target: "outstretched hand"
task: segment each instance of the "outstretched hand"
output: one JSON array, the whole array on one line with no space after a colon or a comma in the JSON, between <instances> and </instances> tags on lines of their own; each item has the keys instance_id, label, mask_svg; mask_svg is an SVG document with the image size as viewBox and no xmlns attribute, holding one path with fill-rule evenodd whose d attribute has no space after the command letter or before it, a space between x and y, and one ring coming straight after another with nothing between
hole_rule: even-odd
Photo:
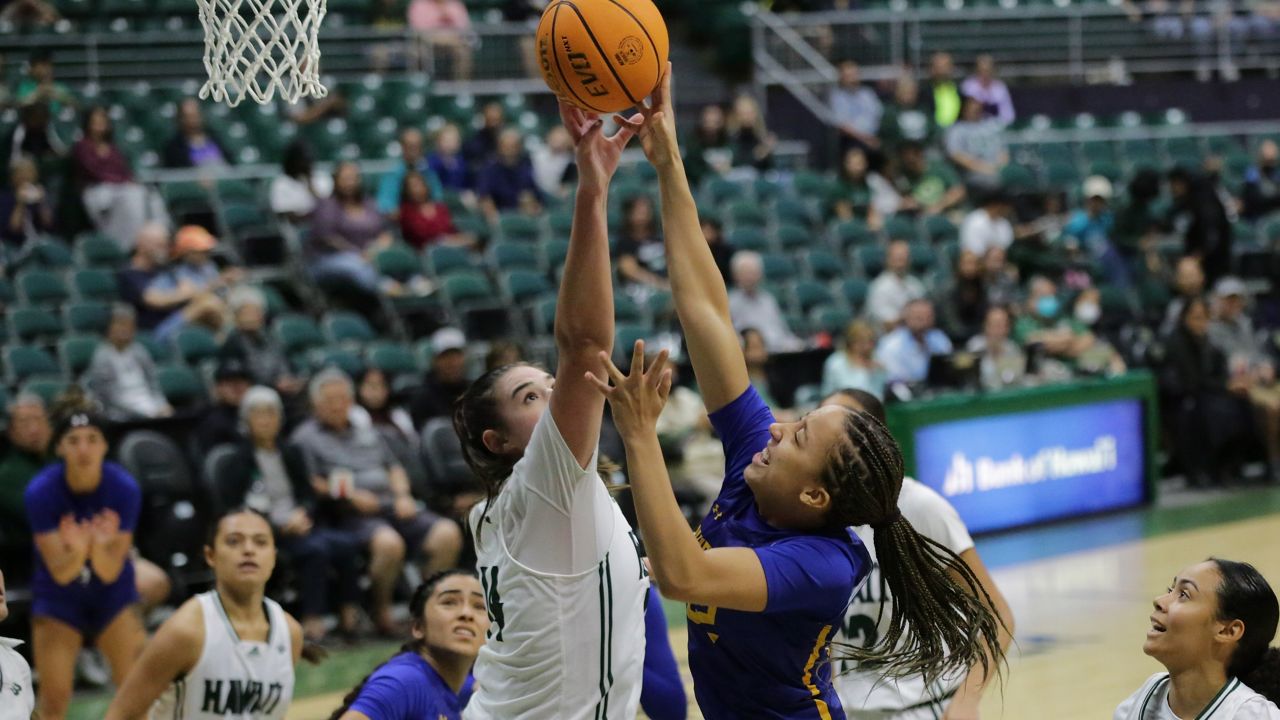
<instances>
[{"instance_id":1,"label":"outstretched hand","mask_svg":"<svg viewBox=\"0 0 1280 720\"><path fill-rule=\"evenodd\" d=\"M614 422L624 440L645 433L654 434L657 420L667 401L672 383L672 372L666 366L669 354L667 350L663 350L648 367L644 367L644 340L638 340L634 347L630 373L625 375L615 366L607 353L601 351L600 356L606 368L609 381L602 380L589 371L586 376L608 401L612 409Z\"/></svg>"},{"instance_id":2,"label":"outstretched hand","mask_svg":"<svg viewBox=\"0 0 1280 720\"><path fill-rule=\"evenodd\" d=\"M605 189L617 169L622 152L635 133L635 129L624 125L610 137L603 133L602 121L598 115L587 112L560 99L559 106L562 122L569 133L574 145L580 185Z\"/></svg>"},{"instance_id":3,"label":"outstretched hand","mask_svg":"<svg viewBox=\"0 0 1280 720\"><path fill-rule=\"evenodd\" d=\"M649 161L656 166L672 161L679 157L679 151L673 105L671 101L670 81L671 77L671 63L668 62L657 86L646 102L641 102L638 107L639 112L627 117L615 115L616 122L622 127L630 130L640 138L642 147Z\"/></svg>"}]
</instances>

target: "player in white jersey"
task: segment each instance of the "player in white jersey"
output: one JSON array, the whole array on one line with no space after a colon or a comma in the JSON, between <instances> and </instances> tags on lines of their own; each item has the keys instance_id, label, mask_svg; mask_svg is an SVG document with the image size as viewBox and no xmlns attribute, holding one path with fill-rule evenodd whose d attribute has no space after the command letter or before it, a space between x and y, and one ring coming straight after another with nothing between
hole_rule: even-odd
<instances>
[{"instance_id":1,"label":"player in white jersey","mask_svg":"<svg viewBox=\"0 0 1280 720\"><path fill-rule=\"evenodd\" d=\"M458 401L453 421L469 465L486 486L488 499L473 509L470 519L491 626L474 668L478 689L463 713L468 720L527 720L630 719L636 717L645 653L644 606L649 580L639 558L637 539L597 473L597 449L605 401L585 378L587 371L603 372L598 352L611 350L614 338L614 313L606 220L608 185L632 131L605 136L599 118L562 104L561 117L574 140L579 178L572 229L555 318L558 366L555 378L539 367L523 364L501 367L478 379Z\"/></svg>"},{"instance_id":2,"label":"player in white jersey","mask_svg":"<svg viewBox=\"0 0 1280 720\"><path fill-rule=\"evenodd\" d=\"M31 670L26 660L17 652L16 647L22 644L21 641L0 637L0 698L5 699L0 704L0 720L28 720L32 717L35 707L35 696L32 689ZM0 623L10 615L5 594L4 574L0 570Z\"/></svg>"},{"instance_id":3,"label":"player in white jersey","mask_svg":"<svg viewBox=\"0 0 1280 720\"><path fill-rule=\"evenodd\" d=\"M1211 558L1181 571L1164 594L1157 597L1142 651L1160 662L1168 671L1151 676L1141 688L1118 706L1113 720L1280 720L1280 649L1268 647L1275 636L1280 610L1276 595L1261 574L1250 564Z\"/></svg>"},{"instance_id":4,"label":"player in white jersey","mask_svg":"<svg viewBox=\"0 0 1280 720\"><path fill-rule=\"evenodd\" d=\"M256 511L241 507L229 512L216 521L205 549L206 560L215 572L215 589L189 599L159 629L120 688L107 713L106 720L229 720L283 720L287 714L294 688L294 668L302 652L302 626L263 593L276 563L276 550L269 520Z\"/></svg>"},{"instance_id":5,"label":"player in white jersey","mask_svg":"<svg viewBox=\"0 0 1280 720\"><path fill-rule=\"evenodd\" d=\"M849 720L933 720L937 718L970 718L978 716L978 706L985 684L981 668L972 668L968 674L949 677L927 684L921 675L894 679L843 662L836 667L835 685ZM1000 639L1002 649L1008 649L1015 623L1012 612L981 560L965 525L954 508L934 490L910 477L904 477L898 500L899 510L920 534L960 556L983 586L1003 624ZM853 529L871 554L873 568L866 582L855 592L836 641L870 648L887 630L891 621L889 589L882 577L875 551L874 530L868 526L860 526ZM822 405L838 405L870 413L883 423L886 418L883 405L875 396L860 390L846 389L834 393L823 400Z\"/></svg>"}]
</instances>

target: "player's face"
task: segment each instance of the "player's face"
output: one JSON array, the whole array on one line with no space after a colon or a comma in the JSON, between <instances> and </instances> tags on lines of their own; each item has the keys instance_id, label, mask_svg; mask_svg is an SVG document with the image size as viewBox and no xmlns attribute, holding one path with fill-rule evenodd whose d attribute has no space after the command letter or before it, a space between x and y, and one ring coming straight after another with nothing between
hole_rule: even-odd
<instances>
[{"instance_id":1,"label":"player's face","mask_svg":"<svg viewBox=\"0 0 1280 720\"><path fill-rule=\"evenodd\" d=\"M264 587L273 572L276 560L276 551L271 526L260 516L250 511L224 517L220 522L213 546L205 548L206 558L219 582L242 587Z\"/></svg>"},{"instance_id":2,"label":"player's face","mask_svg":"<svg viewBox=\"0 0 1280 720\"><path fill-rule=\"evenodd\" d=\"M1225 624L1217 619L1217 588L1222 579L1215 563L1204 562L1185 569L1175 578L1168 591L1153 600L1154 607L1143 648L1143 652L1159 661L1173 671L1214 655L1215 639Z\"/></svg>"},{"instance_id":3,"label":"player's face","mask_svg":"<svg viewBox=\"0 0 1280 720\"><path fill-rule=\"evenodd\" d=\"M809 413L798 422L773 424L770 428L770 439L765 448L756 454L744 472L744 479L752 491L762 515L768 520L783 527L794 527L805 524L812 524L814 512L820 510L830 500L820 480L837 444L845 441L844 423L849 411L845 407L827 406Z\"/></svg>"},{"instance_id":4,"label":"player's face","mask_svg":"<svg viewBox=\"0 0 1280 720\"><path fill-rule=\"evenodd\" d=\"M507 371L494 387L498 402L499 412L505 425L501 433L503 445L511 451L523 452L527 445L538 420L546 408L555 384L555 378L542 369L531 366L517 366Z\"/></svg>"},{"instance_id":5,"label":"player's face","mask_svg":"<svg viewBox=\"0 0 1280 720\"><path fill-rule=\"evenodd\" d=\"M435 651L442 651L468 658L475 658L484 642L490 623L487 614L482 586L476 578L465 575L452 575L440 581L425 605L421 626L415 626L414 635L420 638L424 628L427 644Z\"/></svg>"},{"instance_id":6,"label":"player's face","mask_svg":"<svg viewBox=\"0 0 1280 720\"><path fill-rule=\"evenodd\" d=\"M64 434L57 445L57 455L66 462L67 466L83 470L100 467L107 453L107 444L101 431L94 427L84 427L74 429Z\"/></svg>"}]
</instances>

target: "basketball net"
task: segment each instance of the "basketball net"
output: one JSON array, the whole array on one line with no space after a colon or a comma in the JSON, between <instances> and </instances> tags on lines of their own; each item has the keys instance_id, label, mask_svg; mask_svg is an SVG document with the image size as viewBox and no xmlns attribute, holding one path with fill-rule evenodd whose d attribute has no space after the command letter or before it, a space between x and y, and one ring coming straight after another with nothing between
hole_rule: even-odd
<instances>
[{"instance_id":1,"label":"basketball net","mask_svg":"<svg viewBox=\"0 0 1280 720\"><path fill-rule=\"evenodd\" d=\"M200 99L210 98L233 107L248 97L261 105L270 102L278 91L283 100L293 104L304 96L322 99L328 92L319 79L319 62L318 31L326 9L325 0L197 0L200 20L205 32L204 64L209 78L199 92Z\"/></svg>"}]
</instances>

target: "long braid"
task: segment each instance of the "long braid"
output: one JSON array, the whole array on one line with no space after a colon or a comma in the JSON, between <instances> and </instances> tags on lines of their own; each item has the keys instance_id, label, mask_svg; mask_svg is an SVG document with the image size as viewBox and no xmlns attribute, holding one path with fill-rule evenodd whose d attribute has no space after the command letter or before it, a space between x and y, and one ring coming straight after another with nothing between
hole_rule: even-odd
<instances>
[{"instance_id":1,"label":"long braid","mask_svg":"<svg viewBox=\"0 0 1280 720\"><path fill-rule=\"evenodd\" d=\"M864 412L850 411L845 427L849 441L839 445L823 479L832 499L830 529L869 524L874 530L875 550L884 581L890 590L891 615L888 629L871 649L843 643L833 643L841 654L832 658L852 660L865 668L880 670L893 677L920 675L929 683L952 673L961 673L978 663L986 674L1003 659L998 636L1003 623L993 611L994 603L968 565L950 549L918 533L898 511L898 499L903 477L903 457L897 444L881 421Z\"/></svg>"}]
</instances>

